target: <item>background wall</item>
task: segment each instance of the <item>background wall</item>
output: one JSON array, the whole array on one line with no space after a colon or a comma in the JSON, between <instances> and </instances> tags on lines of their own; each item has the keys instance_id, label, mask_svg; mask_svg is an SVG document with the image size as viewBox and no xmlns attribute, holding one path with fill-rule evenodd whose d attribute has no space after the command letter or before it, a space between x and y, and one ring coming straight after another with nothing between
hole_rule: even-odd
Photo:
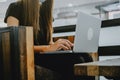
<instances>
[{"instance_id":1,"label":"background wall","mask_svg":"<svg viewBox=\"0 0 120 80\"><path fill-rule=\"evenodd\" d=\"M54 28L55 27L63 25L67 25L76 24L76 19L77 13L80 9L80 11L85 11L83 12L89 13L98 17L100 17L99 15L99 11L95 6L109 3L114 2L119 0L54 0L54 8L53 15L55 19L54 23L53 24ZM3 19L5 15L6 9L7 9L9 4L14 1L17 1L15 0L0 0L0 26L6 26L3 21Z\"/></svg>"}]
</instances>

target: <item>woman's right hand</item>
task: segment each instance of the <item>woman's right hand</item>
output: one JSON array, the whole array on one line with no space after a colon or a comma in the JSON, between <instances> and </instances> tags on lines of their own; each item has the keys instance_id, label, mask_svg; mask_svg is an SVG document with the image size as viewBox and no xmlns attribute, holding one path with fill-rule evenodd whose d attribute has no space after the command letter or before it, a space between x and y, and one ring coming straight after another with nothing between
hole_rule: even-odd
<instances>
[{"instance_id":1,"label":"woman's right hand","mask_svg":"<svg viewBox=\"0 0 120 80\"><path fill-rule=\"evenodd\" d=\"M48 46L49 47L45 50L48 52L52 51L65 50L71 50L73 46L73 42L72 44L69 40L65 39L60 39L58 40L52 44Z\"/></svg>"}]
</instances>

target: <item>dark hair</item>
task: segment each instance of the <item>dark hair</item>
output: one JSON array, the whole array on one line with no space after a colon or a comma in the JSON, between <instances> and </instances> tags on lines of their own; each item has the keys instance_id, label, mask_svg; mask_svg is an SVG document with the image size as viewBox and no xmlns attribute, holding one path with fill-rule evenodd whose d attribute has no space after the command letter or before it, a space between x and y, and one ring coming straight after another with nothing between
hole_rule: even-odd
<instances>
[{"instance_id":1,"label":"dark hair","mask_svg":"<svg viewBox=\"0 0 120 80\"><path fill-rule=\"evenodd\" d=\"M40 7L39 0L20 0L21 4L22 4L23 8L24 11L23 11L25 19L24 20L25 25L28 26L33 26L34 34L37 39L37 36L39 29L40 31L39 22L39 13Z\"/></svg>"},{"instance_id":2,"label":"dark hair","mask_svg":"<svg viewBox=\"0 0 120 80\"><path fill-rule=\"evenodd\" d=\"M42 27L46 27L47 29L46 33L47 31L47 38L48 42L49 40L52 36L53 29L52 25L53 19L52 13L53 9L53 0L47 0L43 3L42 4L40 8L40 26Z\"/></svg>"}]
</instances>

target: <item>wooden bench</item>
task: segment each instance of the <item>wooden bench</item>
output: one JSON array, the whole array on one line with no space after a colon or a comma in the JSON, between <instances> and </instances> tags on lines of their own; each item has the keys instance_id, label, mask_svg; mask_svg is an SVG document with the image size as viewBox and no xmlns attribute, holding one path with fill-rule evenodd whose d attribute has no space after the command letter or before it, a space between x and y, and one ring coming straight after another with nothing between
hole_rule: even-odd
<instances>
[{"instance_id":1,"label":"wooden bench","mask_svg":"<svg viewBox=\"0 0 120 80\"><path fill-rule=\"evenodd\" d=\"M0 28L0 75L1 73L0 78L0 80L35 80L34 71L34 59L33 42L33 28L31 27L27 27L22 26L18 27L10 27Z\"/></svg>"},{"instance_id":2,"label":"wooden bench","mask_svg":"<svg viewBox=\"0 0 120 80\"><path fill-rule=\"evenodd\" d=\"M76 64L74 66L74 72L76 76L105 76L117 78L118 76L120 79L120 58L114 58L116 59L111 59L100 61L90 62L90 63Z\"/></svg>"}]
</instances>

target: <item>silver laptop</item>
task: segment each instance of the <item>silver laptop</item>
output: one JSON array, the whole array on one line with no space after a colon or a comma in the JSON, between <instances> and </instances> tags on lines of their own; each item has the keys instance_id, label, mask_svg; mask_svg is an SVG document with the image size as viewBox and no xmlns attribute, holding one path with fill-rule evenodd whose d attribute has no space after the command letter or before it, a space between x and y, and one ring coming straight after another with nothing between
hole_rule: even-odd
<instances>
[{"instance_id":1,"label":"silver laptop","mask_svg":"<svg viewBox=\"0 0 120 80\"><path fill-rule=\"evenodd\" d=\"M73 51L76 52L84 52L82 53L87 52L97 52L99 44L99 37L101 25L101 19L97 18L96 17L89 14L83 13L84 12L79 12L78 14L76 27L75 36Z\"/></svg>"},{"instance_id":2,"label":"silver laptop","mask_svg":"<svg viewBox=\"0 0 120 80\"><path fill-rule=\"evenodd\" d=\"M79 12L78 15L77 20L75 33L74 46L72 51L61 51L49 52L52 53L84 53L93 52L97 52L99 43L99 37L101 25L101 19L95 17L91 15L81 12Z\"/></svg>"}]
</instances>

